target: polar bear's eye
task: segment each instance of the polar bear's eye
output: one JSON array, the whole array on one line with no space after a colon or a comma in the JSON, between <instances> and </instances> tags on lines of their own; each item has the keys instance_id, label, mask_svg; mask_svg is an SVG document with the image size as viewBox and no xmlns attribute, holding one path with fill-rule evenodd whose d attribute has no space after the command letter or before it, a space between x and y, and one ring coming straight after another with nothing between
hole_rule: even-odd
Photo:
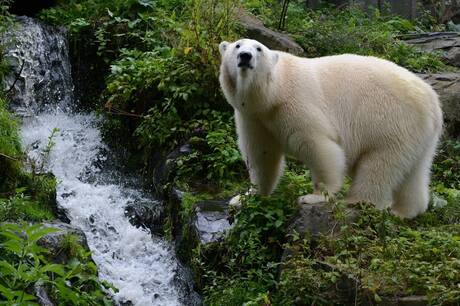
<instances>
[{"instance_id":1,"label":"polar bear's eye","mask_svg":"<svg viewBox=\"0 0 460 306\"><path fill-rule=\"evenodd\" d=\"M240 48L240 45L238 44L237 43L236 48Z\"/></svg>"},{"instance_id":2,"label":"polar bear's eye","mask_svg":"<svg viewBox=\"0 0 460 306\"><path fill-rule=\"evenodd\" d=\"M261 47L257 47L257 51L260 52L262 51Z\"/></svg>"}]
</instances>

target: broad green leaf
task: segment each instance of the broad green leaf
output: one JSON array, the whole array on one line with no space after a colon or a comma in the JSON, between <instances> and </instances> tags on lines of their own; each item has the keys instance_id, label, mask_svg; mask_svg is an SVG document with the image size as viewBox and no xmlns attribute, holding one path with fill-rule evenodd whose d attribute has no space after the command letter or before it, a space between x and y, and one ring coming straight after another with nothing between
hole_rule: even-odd
<instances>
[{"instance_id":1,"label":"broad green leaf","mask_svg":"<svg viewBox=\"0 0 460 306\"><path fill-rule=\"evenodd\" d=\"M64 276L65 274L65 270L63 265L59 264L49 264L42 267L40 271L43 273L50 272L58 274L60 276Z\"/></svg>"},{"instance_id":2,"label":"broad green leaf","mask_svg":"<svg viewBox=\"0 0 460 306\"><path fill-rule=\"evenodd\" d=\"M22 300L25 301L35 301L38 299L35 296L27 293L24 293L23 297L22 295ZM33 304L27 303L27 305L31 305ZM32 305L36 305L35 303Z\"/></svg>"},{"instance_id":3,"label":"broad green leaf","mask_svg":"<svg viewBox=\"0 0 460 306\"><path fill-rule=\"evenodd\" d=\"M15 295L14 295L12 290L3 286L0 283L0 294L4 295L8 300L12 300L13 299Z\"/></svg>"},{"instance_id":4,"label":"broad green leaf","mask_svg":"<svg viewBox=\"0 0 460 306\"><path fill-rule=\"evenodd\" d=\"M14 240L9 240L5 242L2 245L3 248L10 251L19 256L22 253L24 245L19 242L20 241Z\"/></svg>"},{"instance_id":5,"label":"broad green leaf","mask_svg":"<svg viewBox=\"0 0 460 306\"><path fill-rule=\"evenodd\" d=\"M0 274L1 276L16 275L17 273L17 271L15 267L6 261L2 260L1 262L0 260Z\"/></svg>"},{"instance_id":6,"label":"broad green leaf","mask_svg":"<svg viewBox=\"0 0 460 306\"><path fill-rule=\"evenodd\" d=\"M29 240L32 242L35 242L44 236L51 233L59 232L60 230L55 228L47 227L41 227L43 228L38 228L27 232L29 236Z\"/></svg>"}]
</instances>

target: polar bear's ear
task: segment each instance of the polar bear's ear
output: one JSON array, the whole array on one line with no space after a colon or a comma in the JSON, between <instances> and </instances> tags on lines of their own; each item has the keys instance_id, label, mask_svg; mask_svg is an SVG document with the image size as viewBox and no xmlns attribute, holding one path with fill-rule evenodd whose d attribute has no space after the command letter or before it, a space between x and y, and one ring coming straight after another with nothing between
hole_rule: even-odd
<instances>
[{"instance_id":1,"label":"polar bear's ear","mask_svg":"<svg viewBox=\"0 0 460 306\"><path fill-rule=\"evenodd\" d=\"M229 44L227 41L224 41L220 43L219 46L219 50L222 56L224 54Z\"/></svg>"}]
</instances>

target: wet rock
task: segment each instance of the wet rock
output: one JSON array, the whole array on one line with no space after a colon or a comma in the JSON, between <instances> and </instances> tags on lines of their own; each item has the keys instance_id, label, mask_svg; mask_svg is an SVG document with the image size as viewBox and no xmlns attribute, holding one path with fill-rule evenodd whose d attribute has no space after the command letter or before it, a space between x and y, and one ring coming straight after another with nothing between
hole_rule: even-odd
<instances>
[{"instance_id":1,"label":"wet rock","mask_svg":"<svg viewBox=\"0 0 460 306\"><path fill-rule=\"evenodd\" d=\"M53 204L52 209L52 210L55 215L57 219L65 223L70 223L70 219L67 217L68 213L66 209L62 207L55 201Z\"/></svg>"},{"instance_id":2,"label":"wet rock","mask_svg":"<svg viewBox=\"0 0 460 306\"><path fill-rule=\"evenodd\" d=\"M51 209L51 210L58 220L59 220L65 223L70 223L70 219L67 216L67 210L59 205L57 199L57 195L55 187L54 189L46 194L46 198L45 200ZM47 180L52 181L57 181L57 179L53 173L49 172L48 173L44 173L40 175L46 177ZM62 199L72 195L71 193L65 193L61 195Z\"/></svg>"},{"instance_id":3,"label":"wet rock","mask_svg":"<svg viewBox=\"0 0 460 306\"><path fill-rule=\"evenodd\" d=\"M185 144L177 148L172 151L164 157L159 156L159 154L154 158L157 162L154 162L153 179L153 185L156 192L157 196L162 197L166 196L163 193L164 189L164 185L168 182L169 178L176 168L176 160L181 156L187 155L193 152L192 146L189 144Z\"/></svg>"},{"instance_id":4,"label":"wet rock","mask_svg":"<svg viewBox=\"0 0 460 306\"><path fill-rule=\"evenodd\" d=\"M442 105L444 116L446 130L452 137L460 137L460 73L456 72L446 72L448 73L430 74L419 74L419 76L432 86L439 95Z\"/></svg>"},{"instance_id":5,"label":"wet rock","mask_svg":"<svg viewBox=\"0 0 460 306\"><path fill-rule=\"evenodd\" d=\"M405 42L418 48L425 51L432 52L440 52L444 61L454 66L460 67L460 33L456 32L435 32L433 33L421 33L405 35L401 37Z\"/></svg>"},{"instance_id":6,"label":"wet rock","mask_svg":"<svg viewBox=\"0 0 460 306\"><path fill-rule=\"evenodd\" d=\"M193 224L193 230L195 231L200 243L204 244L216 241L223 236L224 232L230 229L231 225L228 219L229 217L228 201L212 200L214 201L207 201L196 203L195 214Z\"/></svg>"},{"instance_id":7,"label":"wet rock","mask_svg":"<svg viewBox=\"0 0 460 306\"><path fill-rule=\"evenodd\" d=\"M242 9L240 9L238 13L238 22L242 27L245 33L246 37L257 40L271 49L283 51L291 53L297 55L302 55L304 51L301 46L294 41L289 35L273 31L264 26L262 22L254 16L250 14Z\"/></svg>"},{"instance_id":8,"label":"wet rock","mask_svg":"<svg viewBox=\"0 0 460 306\"><path fill-rule=\"evenodd\" d=\"M59 105L61 109L72 106L73 97L70 62L62 60L67 57L68 49L65 29L50 26L30 17L16 17L16 25L10 28L1 38L6 47L4 57L10 67L10 72L5 78L5 85L10 102L10 106L18 115L27 116L32 116L40 110L44 110Z\"/></svg>"},{"instance_id":9,"label":"wet rock","mask_svg":"<svg viewBox=\"0 0 460 306\"><path fill-rule=\"evenodd\" d=\"M170 191L168 195L168 206L167 204L168 216L170 221L170 225L171 229L170 229L172 236L176 241L176 246L180 244L183 237L182 238L183 225L181 221L180 213L182 205L183 197L183 192L178 189L173 187Z\"/></svg>"},{"instance_id":10,"label":"wet rock","mask_svg":"<svg viewBox=\"0 0 460 306\"><path fill-rule=\"evenodd\" d=\"M196 291L195 284L191 270L183 264L179 263L178 268L178 273L176 273L174 278L174 282L181 293L180 302L185 306L199 306L203 305L202 300L200 296Z\"/></svg>"},{"instance_id":11,"label":"wet rock","mask_svg":"<svg viewBox=\"0 0 460 306\"><path fill-rule=\"evenodd\" d=\"M43 223L43 227L48 227L58 229L58 231L53 233L47 234L37 241L37 244L45 248L50 252L50 256L53 261L59 263L66 263L70 259L68 254L62 251L62 243L65 237L70 234L76 235L78 239L78 243L84 247L85 249L89 250L86 237L83 231L69 224L64 223L57 221L47 223Z\"/></svg>"},{"instance_id":12,"label":"wet rock","mask_svg":"<svg viewBox=\"0 0 460 306\"><path fill-rule=\"evenodd\" d=\"M49 297L47 290L44 283L39 281L40 282L36 282L34 286L34 294L37 298L37 301L40 306L53 306L55 305Z\"/></svg>"},{"instance_id":13,"label":"wet rock","mask_svg":"<svg viewBox=\"0 0 460 306\"><path fill-rule=\"evenodd\" d=\"M130 202L129 202L125 208L125 214L129 219L132 224L138 227L148 228L152 233L159 234L163 234L163 223L164 205L158 201L150 200L139 200Z\"/></svg>"}]
</instances>

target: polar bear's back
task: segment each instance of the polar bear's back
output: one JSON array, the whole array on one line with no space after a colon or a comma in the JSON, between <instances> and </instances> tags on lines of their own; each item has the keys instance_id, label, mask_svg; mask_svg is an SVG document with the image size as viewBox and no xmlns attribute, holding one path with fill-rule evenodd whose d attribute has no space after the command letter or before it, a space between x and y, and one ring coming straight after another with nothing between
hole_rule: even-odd
<instances>
[{"instance_id":1,"label":"polar bear's back","mask_svg":"<svg viewBox=\"0 0 460 306\"><path fill-rule=\"evenodd\" d=\"M442 114L438 97L434 90L420 78L408 70L389 61L373 57L372 56L344 55L319 58L314 65L319 72L319 79L325 99L334 103L345 103L344 107L349 107L354 114L359 110L363 112L376 112L390 120L401 120L413 116L422 121L428 120L433 123L442 122ZM337 83L331 82L325 80L335 80Z\"/></svg>"},{"instance_id":2,"label":"polar bear's back","mask_svg":"<svg viewBox=\"0 0 460 306\"><path fill-rule=\"evenodd\" d=\"M353 55L349 54L308 59L295 57L287 54L281 54L285 63L280 66L288 67L282 73L285 80L295 79L299 92L318 93L314 98L294 102L304 104L306 108L314 108L321 107L330 122L324 123L326 128L334 130L342 140L349 148L345 148L352 156L372 147L379 147L382 143L398 145L402 142L417 144L422 141L421 137L434 137L442 131L442 113L437 95L431 87L421 79L409 71L391 62L374 57ZM290 91L297 91L291 86L287 86Z\"/></svg>"}]
</instances>

